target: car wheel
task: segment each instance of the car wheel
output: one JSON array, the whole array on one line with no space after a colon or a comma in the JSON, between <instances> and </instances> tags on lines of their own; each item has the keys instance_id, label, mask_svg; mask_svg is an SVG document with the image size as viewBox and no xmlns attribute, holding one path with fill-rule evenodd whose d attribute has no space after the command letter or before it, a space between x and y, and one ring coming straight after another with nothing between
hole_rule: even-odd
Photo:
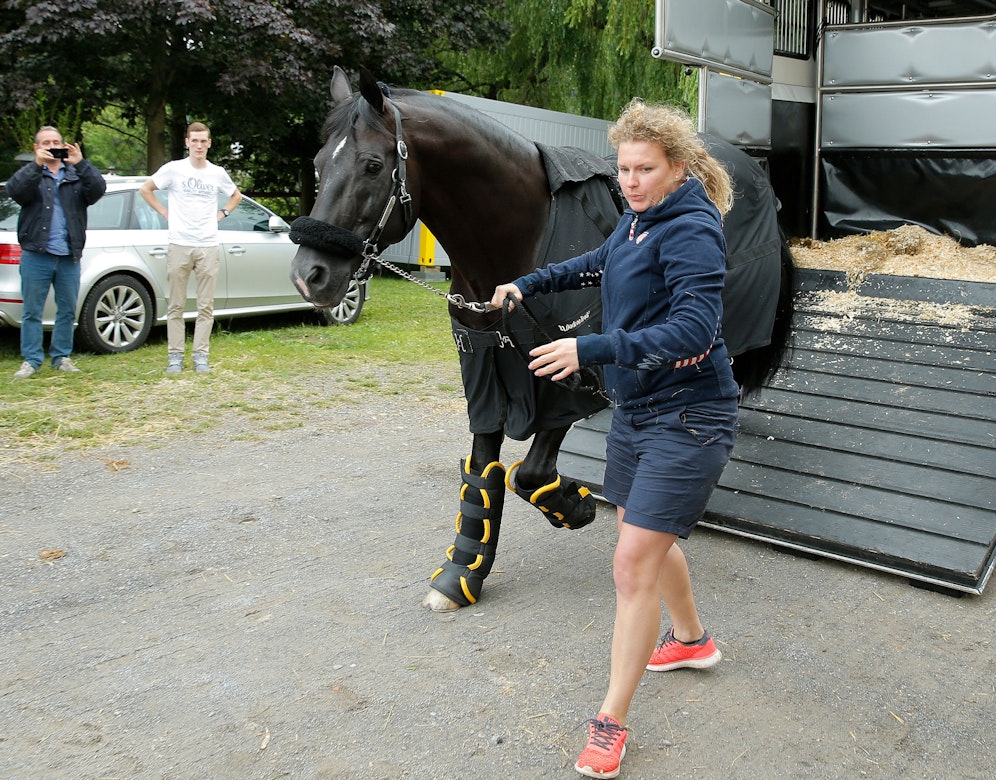
<instances>
[{"instance_id":1,"label":"car wheel","mask_svg":"<svg viewBox=\"0 0 996 780\"><path fill-rule=\"evenodd\" d=\"M354 323L359 317L363 307L365 296L365 285L360 283L355 280L351 280L346 294L337 306L317 310L321 323L329 325L348 325Z\"/></svg>"},{"instance_id":2,"label":"car wheel","mask_svg":"<svg viewBox=\"0 0 996 780\"><path fill-rule=\"evenodd\" d=\"M154 323L154 315L151 295L143 283L133 277L120 274L107 277L96 284L89 293L82 307L77 335L84 349L99 354L119 353L135 350L147 340Z\"/></svg>"}]
</instances>

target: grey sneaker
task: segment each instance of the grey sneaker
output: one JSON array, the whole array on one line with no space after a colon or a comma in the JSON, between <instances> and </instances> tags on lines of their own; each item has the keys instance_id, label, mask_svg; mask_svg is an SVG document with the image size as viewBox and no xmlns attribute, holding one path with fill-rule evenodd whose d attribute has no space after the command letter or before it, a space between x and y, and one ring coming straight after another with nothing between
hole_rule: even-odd
<instances>
[{"instance_id":1,"label":"grey sneaker","mask_svg":"<svg viewBox=\"0 0 996 780\"><path fill-rule=\"evenodd\" d=\"M55 369L59 371L69 373L79 373L82 371L73 364L72 360L68 357L63 357Z\"/></svg>"},{"instance_id":2,"label":"grey sneaker","mask_svg":"<svg viewBox=\"0 0 996 780\"><path fill-rule=\"evenodd\" d=\"M198 373L210 373L210 368L208 362L208 358L206 354L197 353L193 355L194 370Z\"/></svg>"},{"instance_id":3,"label":"grey sneaker","mask_svg":"<svg viewBox=\"0 0 996 780\"><path fill-rule=\"evenodd\" d=\"M183 353L169 353L166 371L167 374L176 374L182 372L183 360Z\"/></svg>"},{"instance_id":4,"label":"grey sneaker","mask_svg":"<svg viewBox=\"0 0 996 780\"><path fill-rule=\"evenodd\" d=\"M35 374L37 370L33 365L26 361L24 361L18 370L14 373L13 378L16 379L22 379L27 378Z\"/></svg>"}]
</instances>

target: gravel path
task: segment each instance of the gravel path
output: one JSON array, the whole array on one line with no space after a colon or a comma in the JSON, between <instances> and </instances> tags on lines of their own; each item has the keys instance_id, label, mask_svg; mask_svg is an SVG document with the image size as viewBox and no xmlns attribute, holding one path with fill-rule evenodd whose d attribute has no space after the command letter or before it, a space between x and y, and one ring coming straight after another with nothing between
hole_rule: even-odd
<instances>
[{"instance_id":1,"label":"gravel path","mask_svg":"<svg viewBox=\"0 0 996 780\"><path fill-rule=\"evenodd\" d=\"M611 567L615 513L603 505L598 522L577 532L553 530L535 510L509 496L497 563L478 605L444 616L420 608L430 575L453 540L460 460L470 449L461 404L380 399L311 412L300 427L261 431L235 421L208 435L57 457L48 468L15 463L2 474L0 534L0 776L12 780L360 778L568 778L605 684L613 614ZM622 778L990 778L996 749L995 595L954 597L912 587L900 578L833 562L804 560L729 535L700 530L686 546L704 620L726 656L712 671L647 675L633 707ZM524 445L510 442L505 464L522 457Z\"/></svg>"}]
</instances>

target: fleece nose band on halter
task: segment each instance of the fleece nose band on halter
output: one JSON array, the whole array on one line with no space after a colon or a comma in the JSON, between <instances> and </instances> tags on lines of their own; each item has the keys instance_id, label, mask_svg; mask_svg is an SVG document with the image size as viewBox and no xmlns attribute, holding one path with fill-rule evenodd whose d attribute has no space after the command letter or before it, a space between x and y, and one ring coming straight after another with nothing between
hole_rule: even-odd
<instances>
[{"instance_id":1,"label":"fleece nose band on halter","mask_svg":"<svg viewBox=\"0 0 996 780\"><path fill-rule=\"evenodd\" d=\"M349 257L361 255L363 251L363 241L354 233L344 228L309 217L301 216L292 221L290 237L293 242L305 246L330 254Z\"/></svg>"}]
</instances>

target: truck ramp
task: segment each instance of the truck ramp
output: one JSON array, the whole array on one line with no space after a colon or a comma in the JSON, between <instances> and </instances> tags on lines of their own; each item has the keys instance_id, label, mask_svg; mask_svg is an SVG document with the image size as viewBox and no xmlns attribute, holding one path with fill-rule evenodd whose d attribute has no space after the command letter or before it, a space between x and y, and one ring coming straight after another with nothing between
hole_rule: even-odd
<instances>
[{"instance_id":1,"label":"truck ramp","mask_svg":"<svg viewBox=\"0 0 996 780\"><path fill-rule=\"evenodd\" d=\"M852 290L843 272L801 270L792 351L770 386L741 405L739 441L700 525L812 556L825 557L904 576L913 584L948 591L981 594L996 562L996 284L871 275ZM564 442L558 463L561 474L600 492L604 470L604 439L612 412L607 410L575 425Z\"/></svg>"}]
</instances>

